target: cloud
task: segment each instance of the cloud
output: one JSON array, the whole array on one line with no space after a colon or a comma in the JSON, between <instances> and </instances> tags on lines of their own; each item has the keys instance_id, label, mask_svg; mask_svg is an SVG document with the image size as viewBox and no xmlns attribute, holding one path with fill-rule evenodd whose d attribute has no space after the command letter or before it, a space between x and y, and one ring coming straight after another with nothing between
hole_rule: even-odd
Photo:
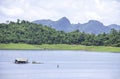
<instances>
[{"instance_id":1,"label":"cloud","mask_svg":"<svg viewBox=\"0 0 120 79\"><path fill-rule=\"evenodd\" d=\"M8 16L18 16L23 13L23 10L21 8L17 7L14 7L4 8L5 7L1 8L1 12L4 12L2 13Z\"/></svg>"},{"instance_id":2,"label":"cloud","mask_svg":"<svg viewBox=\"0 0 120 79\"><path fill-rule=\"evenodd\" d=\"M120 1L118 0L75 0L77 1L73 0L3 0L1 1L0 2L0 17L2 17L1 22L5 21L9 19L10 20L23 19L31 21L38 19L49 19L56 20L64 16L68 17L72 23L79 23L77 22L83 23L87 22L87 21L92 19L101 21L102 22L106 25L116 23L116 24L120 24L119 16L120 12Z\"/></svg>"}]
</instances>

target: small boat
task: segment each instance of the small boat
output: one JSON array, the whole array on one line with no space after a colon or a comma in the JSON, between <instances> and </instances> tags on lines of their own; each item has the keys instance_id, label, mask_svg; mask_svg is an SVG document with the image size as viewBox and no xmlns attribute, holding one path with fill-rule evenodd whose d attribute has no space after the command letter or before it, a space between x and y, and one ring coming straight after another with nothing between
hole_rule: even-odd
<instances>
[{"instance_id":1,"label":"small boat","mask_svg":"<svg viewBox=\"0 0 120 79\"><path fill-rule=\"evenodd\" d=\"M32 61L32 64L44 64L38 61Z\"/></svg>"},{"instance_id":2,"label":"small boat","mask_svg":"<svg viewBox=\"0 0 120 79\"><path fill-rule=\"evenodd\" d=\"M15 61L16 64L24 63L28 63L28 59L26 58L16 58Z\"/></svg>"}]
</instances>

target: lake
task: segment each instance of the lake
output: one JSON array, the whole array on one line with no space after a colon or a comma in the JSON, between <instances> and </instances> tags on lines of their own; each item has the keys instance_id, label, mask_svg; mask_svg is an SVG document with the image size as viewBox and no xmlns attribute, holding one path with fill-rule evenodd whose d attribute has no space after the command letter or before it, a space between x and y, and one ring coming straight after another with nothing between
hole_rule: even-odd
<instances>
[{"instance_id":1,"label":"lake","mask_svg":"<svg viewBox=\"0 0 120 79\"><path fill-rule=\"evenodd\" d=\"M81 51L73 51L65 50L67 51L61 50L63 51L59 50L0 50L0 79L120 79L120 53L101 52L97 52ZM27 64L15 64L14 62L15 58L28 58L29 63ZM37 61L42 63L44 64L32 64L32 61ZM58 66L60 67L57 67Z\"/></svg>"}]
</instances>

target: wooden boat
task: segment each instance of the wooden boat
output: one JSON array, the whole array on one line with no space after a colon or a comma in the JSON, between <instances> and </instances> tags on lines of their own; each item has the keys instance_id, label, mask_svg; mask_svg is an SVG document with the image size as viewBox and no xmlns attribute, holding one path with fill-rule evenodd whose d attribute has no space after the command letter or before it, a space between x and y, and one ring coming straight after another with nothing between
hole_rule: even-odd
<instances>
[{"instance_id":1,"label":"wooden boat","mask_svg":"<svg viewBox=\"0 0 120 79\"><path fill-rule=\"evenodd\" d=\"M16 58L15 61L16 64L24 63L28 63L28 59L26 58Z\"/></svg>"}]
</instances>

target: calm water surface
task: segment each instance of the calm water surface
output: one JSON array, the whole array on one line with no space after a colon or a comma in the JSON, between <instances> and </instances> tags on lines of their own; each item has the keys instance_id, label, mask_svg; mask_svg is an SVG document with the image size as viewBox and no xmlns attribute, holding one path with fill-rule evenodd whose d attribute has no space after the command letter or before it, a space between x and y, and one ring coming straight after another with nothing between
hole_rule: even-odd
<instances>
[{"instance_id":1,"label":"calm water surface","mask_svg":"<svg viewBox=\"0 0 120 79\"><path fill-rule=\"evenodd\" d=\"M120 79L120 53L95 52L81 51L63 51L53 50L55 51L49 50L42 51L40 50L0 50L0 79ZM29 62L29 64L14 64L15 57L16 58L28 58ZM34 64L30 63L33 61L38 61L44 63L42 64ZM59 65L59 68L57 68L57 65Z\"/></svg>"}]
</instances>

